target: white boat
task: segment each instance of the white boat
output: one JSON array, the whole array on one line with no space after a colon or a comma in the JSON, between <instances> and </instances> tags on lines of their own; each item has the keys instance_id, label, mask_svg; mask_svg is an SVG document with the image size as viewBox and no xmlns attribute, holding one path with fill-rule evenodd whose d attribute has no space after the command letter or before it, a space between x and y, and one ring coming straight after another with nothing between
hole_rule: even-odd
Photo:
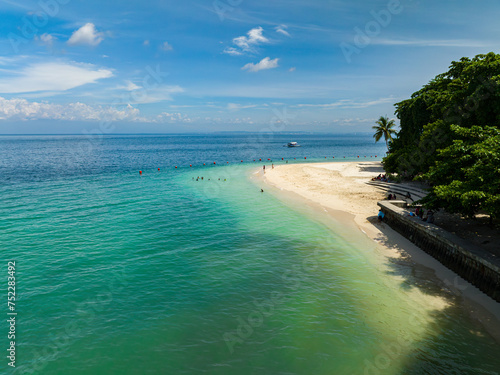
<instances>
[{"instance_id":1,"label":"white boat","mask_svg":"<svg viewBox=\"0 0 500 375\"><path fill-rule=\"evenodd\" d=\"M285 146L290 147L302 147L296 142L290 142Z\"/></svg>"}]
</instances>

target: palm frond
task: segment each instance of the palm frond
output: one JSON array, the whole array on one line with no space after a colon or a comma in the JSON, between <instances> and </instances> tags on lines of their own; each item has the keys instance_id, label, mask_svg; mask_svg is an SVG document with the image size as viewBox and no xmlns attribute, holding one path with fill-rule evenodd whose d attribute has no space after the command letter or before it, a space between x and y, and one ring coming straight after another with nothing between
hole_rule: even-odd
<instances>
[{"instance_id":1,"label":"palm frond","mask_svg":"<svg viewBox=\"0 0 500 375\"><path fill-rule=\"evenodd\" d=\"M378 125L372 126L372 129L376 131L374 135L375 141L378 142L383 136L386 143L393 140L392 134L396 134L396 131L393 129L396 125L394 120L389 120L388 117L381 116L375 123Z\"/></svg>"}]
</instances>

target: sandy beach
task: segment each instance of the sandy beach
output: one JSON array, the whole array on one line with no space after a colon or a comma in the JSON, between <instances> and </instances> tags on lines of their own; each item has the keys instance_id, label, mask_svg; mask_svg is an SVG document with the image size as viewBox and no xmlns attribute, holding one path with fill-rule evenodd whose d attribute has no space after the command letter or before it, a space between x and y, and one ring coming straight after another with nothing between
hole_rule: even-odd
<instances>
[{"instance_id":1,"label":"sandy beach","mask_svg":"<svg viewBox=\"0 0 500 375\"><path fill-rule=\"evenodd\" d=\"M264 176L265 181L278 188L293 192L309 200L320 204L327 209L342 211L353 215L355 223L373 239L378 238L380 232L373 224L378 211L377 202L385 198L385 194L372 186L366 184L372 177L384 172L380 162L341 162L333 163L282 165L267 170Z\"/></svg>"},{"instance_id":2,"label":"sandy beach","mask_svg":"<svg viewBox=\"0 0 500 375\"><path fill-rule=\"evenodd\" d=\"M384 172L380 162L335 162L333 163L301 164L291 164L275 166L266 166L265 174L262 170L256 173L264 188L284 200L301 199L305 204L323 215L325 211L339 221L350 221L363 233L377 243L377 251L388 260L400 259L418 266L422 278L432 280L442 289L443 300L448 299L460 304L472 317L480 322L500 344L500 304L495 301L443 265L385 224L378 223L377 218L378 209L377 202L384 199L386 195L382 191L366 183L373 177Z\"/></svg>"}]
</instances>

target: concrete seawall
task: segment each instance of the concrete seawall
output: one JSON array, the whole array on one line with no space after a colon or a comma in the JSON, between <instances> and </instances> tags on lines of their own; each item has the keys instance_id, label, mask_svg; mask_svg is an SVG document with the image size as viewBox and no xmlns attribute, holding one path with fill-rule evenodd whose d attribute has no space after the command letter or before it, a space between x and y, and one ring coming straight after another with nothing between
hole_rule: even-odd
<instances>
[{"instance_id":1,"label":"concrete seawall","mask_svg":"<svg viewBox=\"0 0 500 375\"><path fill-rule=\"evenodd\" d=\"M426 223L415 217L410 217L404 201L382 201L377 204L384 213L387 224L414 243L423 250L438 260L444 265L477 287L486 294L500 303L500 258L432 224Z\"/></svg>"}]
</instances>

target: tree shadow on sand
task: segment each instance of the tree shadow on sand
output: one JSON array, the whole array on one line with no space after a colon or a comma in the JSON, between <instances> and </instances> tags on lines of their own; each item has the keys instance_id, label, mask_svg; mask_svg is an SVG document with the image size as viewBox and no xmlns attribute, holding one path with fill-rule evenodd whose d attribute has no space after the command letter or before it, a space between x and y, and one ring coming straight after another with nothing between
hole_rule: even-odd
<instances>
[{"instance_id":1,"label":"tree shadow on sand","mask_svg":"<svg viewBox=\"0 0 500 375\"><path fill-rule=\"evenodd\" d=\"M385 174L385 172L381 164L379 163L374 163L370 164L359 164L358 167L361 172L368 172L378 174Z\"/></svg>"},{"instance_id":2,"label":"tree shadow on sand","mask_svg":"<svg viewBox=\"0 0 500 375\"><path fill-rule=\"evenodd\" d=\"M500 367L500 359L498 355L500 348L500 322L490 313L480 306L472 306L463 294L466 289L475 288L449 269L446 273L447 278L441 280L436 274L436 270L423 264L417 263L416 259L433 258L422 250L413 246L407 246L408 241L384 223L377 223L377 217L367 218L383 233L375 239L382 245L397 252L399 256L389 257L386 263L388 267L386 274L402 278L400 288L409 291L416 288L424 294L441 298L445 301L446 307L432 311L431 315L433 319L426 328L426 334L417 346L411 350L402 361L404 365L404 374L497 374ZM487 330L480 320L488 320L496 322L496 330ZM395 241L390 241L396 236L401 236ZM476 316L471 317L474 308ZM482 318L478 318L477 314L482 314Z\"/></svg>"}]
</instances>

